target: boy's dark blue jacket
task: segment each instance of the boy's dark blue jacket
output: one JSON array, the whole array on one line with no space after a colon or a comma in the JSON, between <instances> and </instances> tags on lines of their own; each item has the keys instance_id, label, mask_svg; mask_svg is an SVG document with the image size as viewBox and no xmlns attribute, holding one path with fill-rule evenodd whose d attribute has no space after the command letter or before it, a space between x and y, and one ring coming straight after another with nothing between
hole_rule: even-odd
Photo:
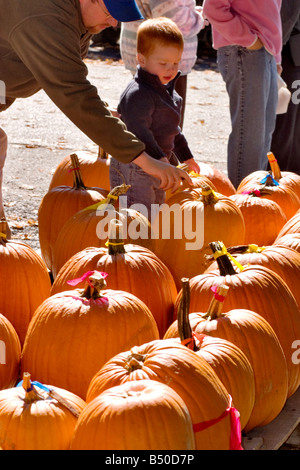
<instances>
[{"instance_id":1,"label":"boy's dark blue jacket","mask_svg":"<svg viewBox=\"0 0 300 470\"><path fill-rule=\"evenodd\" d=\"M138 66L135 77L130 82L122 94L120 100L118 111L128 130L135 134L146 146L146 152L153 158L158 159L165 157L170 158L173 151L180 162L193 158L186 139L182 133L179 124L182 99L174 89L176 80L180 73L166 86L162 84L157 76L150 73Z\"/></svg>"}]
</instances>

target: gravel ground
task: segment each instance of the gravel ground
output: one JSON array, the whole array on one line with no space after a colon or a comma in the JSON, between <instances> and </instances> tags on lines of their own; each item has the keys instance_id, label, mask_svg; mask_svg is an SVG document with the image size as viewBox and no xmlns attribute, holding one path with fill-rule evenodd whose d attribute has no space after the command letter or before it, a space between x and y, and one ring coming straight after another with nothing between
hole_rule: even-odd
<instances>
[{"instance_id":1,"label":"gravel ground","mask_svg":"<svg viewBox=\"0 0 300 470\"><path fill-rule=\"evenodd\" d=\"M9 152L5 167L3 193L7 218L12 230L12 238L25 241L35 249L39 249L37 216L40 203L49 186L52 174L61 160L70 153L80 149L98 153L98 148L61 113L44 92L40 92L30 98L17 100L7 111L1 114L1 124L9 137ZM196 160L210 163L226 173L226 144L230 127L227 94L214 58L201 58L188 78L188 90L184 131ZM126 70L120 58L118 48L91 48L86 62L89 72L89 79L98 88L100 97L112 106L116 106L121 93L131 78L131 74Z\"/></svg>"}]
</instances>

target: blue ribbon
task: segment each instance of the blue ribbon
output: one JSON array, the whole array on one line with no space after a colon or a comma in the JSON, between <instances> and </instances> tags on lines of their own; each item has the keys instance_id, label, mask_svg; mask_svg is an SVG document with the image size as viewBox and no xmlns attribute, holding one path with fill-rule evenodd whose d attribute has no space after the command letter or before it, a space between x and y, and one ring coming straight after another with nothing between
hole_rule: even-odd
<instances>
[{"instance_id":1,"label":"blue ribbon","mask_svg":"<svg viewBox=\"0 0 300 470\"><path fill-rule=\"evenodd\" d=\"M265 176L260 182L260 184L262 184L267 183L265 182L269 179L267 178L271 178L272 182L277 186L279 186L279 182L278 182L274 179L272 175L269 174Z\"/></svg>"},{"instance_id":2,"label":"blue ribbon","mask_svg":"<svg viewBox=\"0 0 300 470\"><path fill-rule=\"evenodd\" d=\"M33 385L35 385L47 392L50 393L51 390L44 385L36 381L32 381L34 382L31 382L31 387L25 391L27 392L31 391L33 389ZM18 387L22 386L23 382L23 380L19 382L16 386L17 387Z\"/></svg>"}]
</instances>

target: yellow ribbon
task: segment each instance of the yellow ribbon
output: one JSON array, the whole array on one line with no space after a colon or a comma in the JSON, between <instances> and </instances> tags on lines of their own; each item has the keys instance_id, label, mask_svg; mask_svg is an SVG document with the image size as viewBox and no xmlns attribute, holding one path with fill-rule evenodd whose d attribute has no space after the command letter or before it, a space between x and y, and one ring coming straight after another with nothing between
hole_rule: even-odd
<instances>
[{"instance_id":1,"label":"yellow ribbon","mask_svg":"<svg viewBox=\"0 0 300 470\"><path fill-rule=\"evenodd\" d=\"M221 250L217 250L213 255L215 260L219 257L225 255L227 255L236 266L242 271L245 269L244 266L243 266L229 253L228 252L223 242L217 242L221 245L222 249Z\"/></svg>"},{"instance_id":2,"label":"yellow ribbon","mask_svg":"<svg viewBox=\"0 0 300 470\"><path fill-rule=\"evenodd\" d=\"M7 235L1 232L0 233L0 237L6 239L7 237Z\"/></svg>"},{"instance_id":3,"label":"yellow ribbon","mask_svg":"<svg viewBox=\"0 0 300 470\"><path fill-rule=\"evenodd\" d=\"M99 206L107 204L108 199L110 198L116 200L118 199L118 196L113 195L109 195L107 198L99 202L89 206L82 210L88 211L91 210L97 210Z\"/></svg>"},{"instance_id":4,"label":"yellow ribbon","mask_svg":"<svg viewBox=\"0 0 300 470\"><path fill-rule=\"evenodd\" d=\"M108 245L117 246L124 245L124 242L115 243L113 242L107 241L105 244L105 246L110 246Z\"/></svg>"},{"instance_id":5,"label":"yellow ribbon","mask_svg":"<svg viewBox=\"0 0 300 470\"><path fill-rule=\"evenodd\" d=\"M254 244L250 244L249 243L248 248L245 253L258 253L263 252L261 251L265 250L265 247L264 246L260 247L258 245Z\"/></svg>"}]
</instances>

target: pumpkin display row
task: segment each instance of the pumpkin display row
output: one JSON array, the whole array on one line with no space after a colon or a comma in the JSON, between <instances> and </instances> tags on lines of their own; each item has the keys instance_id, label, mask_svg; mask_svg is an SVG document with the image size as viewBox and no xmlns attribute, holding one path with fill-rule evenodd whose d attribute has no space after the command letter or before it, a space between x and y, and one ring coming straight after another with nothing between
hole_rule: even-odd
<instances>
[{"instance_id":1,"label":"pumpkin display row","mask_svg":"<svg viewBox=\"0 0 300 470\"><path fill-rule=\"evenodd\" d=\"M39 210L41 257L30 246L6 239L5 220L0 223L0 448L5 449L162 449L166 450L241 449L241 436L252 429L269 423L280 413L286 401L299 388L300 374L292 359L291 346L300 336L299 290L300 184L298 175L281 173L273 155L269 155L271 171L248 176L246 186L235 191L227 178L210 166L203 175L191 175L196 184L193 189L183 186L173 195L167 194L166 203L152 225L137 211L121 209L118 203L120 196L126 193L126 184L116 188L92 186L84 169L88 156L77 153L62 162L63 171L69 182L56 186L54 181L60 173L59 167ZM159 236L163 221L167 216L172 228L181 227L182 238ZM199 234L199 207L201 215L201 245L195 250L187 250L187 243L194 244ZM139 228L144 237L130 238L130 223ZM99 154L101 169L109 167L109 159ZM190 232L186 234L184 224L186 213L190 218ZM89 173L95 177L96 164L86 163L95 169ZM112 217L104 219L109 205ZM99 230L105 230L107 237L99 237ZM177 212L169 211L175 204Z\"/></svg>"}]
</instances>

